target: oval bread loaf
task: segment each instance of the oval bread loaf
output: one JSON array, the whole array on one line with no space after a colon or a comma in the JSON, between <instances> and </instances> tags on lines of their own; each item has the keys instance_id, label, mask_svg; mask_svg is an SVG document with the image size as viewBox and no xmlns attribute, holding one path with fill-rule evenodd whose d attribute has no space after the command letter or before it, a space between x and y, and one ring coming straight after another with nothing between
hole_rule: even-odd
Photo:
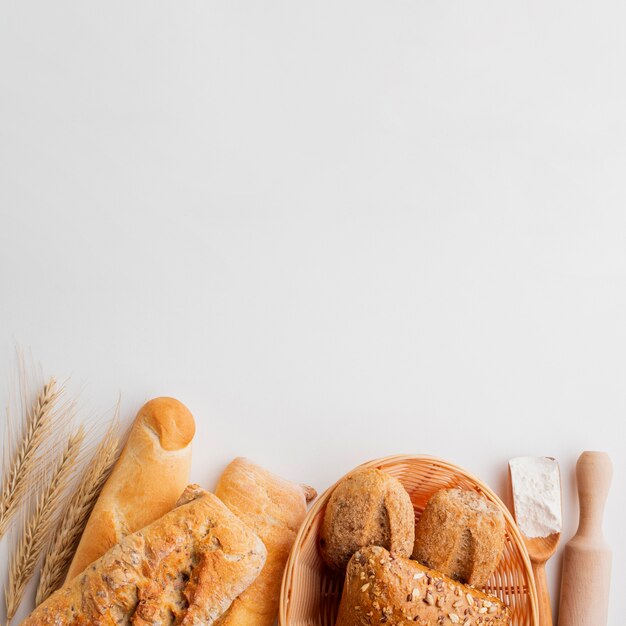
<instances>
[{"instance_id":1,"label":"oval bread loaf","mask_svg":"<svg viewBox=\"0 0 626 626\"><path fill-rule=\"evenodd\" d=\"M416 526L413 557L425 565L437 570L458 581L478 587L483 587L495 570L503 552L505 539L505 521L502 512L493 504L479 494L472 491L456 488L439 490L429 500Z\"/></svg>"},{"instance_id":2,"label":"oval bread loaf","mask_svg":"<svg viewBox=\"0 0 626 626\"><path fill-rule=\"evenodd\" d=\"M332 568L340 571L344 570L353 554L362 547L372 545L382 546L395 555L406 557L410 556L414 540L414 511L409 495L397 479L377 469L361 469L344 478L337 486L330 497L324 515L320 537L320 551L325 562Z\"/></svg>"},{"instance_id":3,"label":"oval bread loaf","mask_svg":"<svg viewBox=\"0 0 626 626\"><path fill-rule=\"evenodd\" d=\"M297 533L306 514L307 503L317 495L313 488L291 482L276 475L244 458L237 458L226 467L220 479L215 492L225 505L263 541L268 552L265 566L254 583L235 600L228 611L221 617L215 626L273 626L279 607L280 589L284 568Z\"/></svg>"},{"instance_id":4,"label":"oval bread loaf","mask_svg":"<svg viewBox=\"0 0 626 626\"><path fill-rule=\"evenodd\" d=\"M500 599L459 583L410 559L392 556L383 548L370 546L356 552L348 565L336 626L363 626L385 624L389 626L432 626L436 625L455 626L510 626L511 621L510 612Z\"/></svg>"},{"instance_id":5,"label":"oval bread loaf","mask_svg":"<svg viewBox=\"0 0 626 626\"><path fill-rule=\"evenodd\" d=\"M148 526L124 538L97 561L49 597L23 622L23 626L102 626L123 625L144 626L192 626L213 624L231 604L257 577L265 562L266 550L261 540L215 496L194 485L189 485L181 497L177 507Z\"/></svg>"}]
</instances>

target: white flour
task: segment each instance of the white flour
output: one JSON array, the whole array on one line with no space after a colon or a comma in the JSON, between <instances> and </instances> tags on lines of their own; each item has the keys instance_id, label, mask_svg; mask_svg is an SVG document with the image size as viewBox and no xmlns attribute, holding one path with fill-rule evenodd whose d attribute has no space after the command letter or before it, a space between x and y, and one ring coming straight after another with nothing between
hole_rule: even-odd
<instances>
[{"instance_id":1,"label":"white flour","mask_svg":"<svg viewBox=\"0 0 626 626\"><path fill-rule=\"evenodd\" d=\"M513 489L514 505L517 523L522 533L529 538L544 537L561 531L561 494L559 470L557 462L546 457L517 457L509 461Z\"/></svg>"}]
</instances>

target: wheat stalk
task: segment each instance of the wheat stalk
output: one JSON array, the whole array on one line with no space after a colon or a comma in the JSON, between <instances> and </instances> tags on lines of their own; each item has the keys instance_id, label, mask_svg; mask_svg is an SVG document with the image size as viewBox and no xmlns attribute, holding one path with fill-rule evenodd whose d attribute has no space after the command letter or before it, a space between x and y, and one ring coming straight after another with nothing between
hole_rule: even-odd
<instances>
[{"instance_id":1,"label":"wheat stalk","mask_svg":"<svg viewBox=\"0 0 626 626\"><path fill-rule=\"evenodd\" d=\"M2 490L0 496L0 538L5 533L9 523L18 508L26 489L27 479L37 465L37 453L41 445L46 439L50 431L55 405L62 391L57 389L55 378L51 378L41 391L26 418L26 426L20 444L11 461L2 484Z\"/></svg>"},{"instance_id":2,"label":"wheat stalk","mask_svg":"<svg viewBox=\"0 0 626 626\"><path fill-rule=\"evenodd\" d=\"M47 549L36 594L36 606L42 602L61 586L68 568L80 539L82 532L102 488L109 475L116 460L119 443L118 423L115 419L109 427L103 439L97 448L86 469L81 476L77 488L69 500L60 522L52 536L50 543Z\"/></svg>"},{"instance_id":3,"label":"wheat stalk","mask_svg":"<svg viewBox=\"0 0 626 626\"><path fill-rule=\"evenodd\" d=\"M22 599L26 585L32 577L34 570L50 532L58 510L63 498L64 491L71 479L85 434L82 425L70 436L61 455L52 472L50 480L39 497L34 512L26 520L15 551L12 556L9 571L9 580L5 595L7 615L8 621L13 618Z\"/></svg>"}]
</instances>

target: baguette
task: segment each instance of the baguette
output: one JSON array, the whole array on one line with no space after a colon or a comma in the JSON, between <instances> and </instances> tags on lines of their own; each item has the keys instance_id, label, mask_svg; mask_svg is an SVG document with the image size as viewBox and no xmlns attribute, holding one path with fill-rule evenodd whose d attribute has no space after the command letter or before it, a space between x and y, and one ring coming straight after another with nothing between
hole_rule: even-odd
<instances>
[{"instance_id":1,"label":"baguette","mask_svg":"<svg viewBox=\"0 0 626 626\"><path fill-rule=\"evenodd\" d=\"M230 510L260 537L268 551L266 563L260 575L250 587L234 601L231 607L218 622L219 626L272 626L277 616L283 571L297 532L306 514L307 502L316 496L315 490L283 479L246 459L238 458L229 464L222 474L215 493Z\"/></svg>"},{"instance_id":2,"label":"baguette","mask_svg":"<svg viewBox=\"0 0 626 626\"><path fill-rule=\"evenodd\" d=\"M384 623L388 626L429 626L433 625L486 626L510 626L510 611L498 598L486 594L472 587L465 586L412 560L393 556L386 549L376 546L371 546L362 549L354 554L348 566L336 626L365 626Z\"/></svg>"},{"instance_id":3,"label":"baguette","mask_svg":"<svg viewBox=\"0 0 626 626\"><path fill-rule=\"evenodd\" d=\"M118 624L138 626L159 625L163 626L204 624L210 626L230 605L233 600L251 584L263 567L267 551L260 539L223 505L218 498L195 485L189 485L179 500L179 506L145 528L124 538L101 558L47 599L23 622L22 626L111 626Z\"/></svg>"},{"instance_id":4,"label":"baguette","mask_svg":"<svg viewBox=\"0 0 626 626\"><path fill-rule=\"evenodd\" d=\"M66 577L67 582L84 570L88 565L100 557L124 537L149 524L171 510L188 482L191 459L191 441L196 430L193 417L187 408L177 400L163 397L151 400L139 410L124 448L98 498L84 530Z\"/></svg>"}]
</instances>

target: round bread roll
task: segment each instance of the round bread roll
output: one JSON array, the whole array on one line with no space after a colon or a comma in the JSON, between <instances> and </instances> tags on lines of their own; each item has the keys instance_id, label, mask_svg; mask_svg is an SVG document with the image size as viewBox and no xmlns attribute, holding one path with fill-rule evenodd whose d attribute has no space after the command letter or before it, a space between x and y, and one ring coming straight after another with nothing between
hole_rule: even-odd
<instances>
[{"instance_id":1,"label":"round bread roll","mask_svg":"<svg viewBox=\"0 0 626 626\"><path fill-rule=\"evenodd\" d=\"M495 570L503 552L505 537L505 519L499 508L478 493L457 488L438 490L429 500L416 526L413 558L425 565L463 583L482 588Z\"/></svg>"},{"instance_id":2,"label":"round bread roll","mask_svg":"<svg viewBox=\"0 0 626 626\"><path fill-rule=\"evenodd\" d=\"M326 508L321 530L319 546L324 561L332 568L339 571L344 570L353 554L362 547L374 545L384 547L396 556L408 557L411 553L414 541L414 510L408 494L400 482L395 478L377 469L358 470L342 480L333 491Z\"/></svg>"}]
</instances>

